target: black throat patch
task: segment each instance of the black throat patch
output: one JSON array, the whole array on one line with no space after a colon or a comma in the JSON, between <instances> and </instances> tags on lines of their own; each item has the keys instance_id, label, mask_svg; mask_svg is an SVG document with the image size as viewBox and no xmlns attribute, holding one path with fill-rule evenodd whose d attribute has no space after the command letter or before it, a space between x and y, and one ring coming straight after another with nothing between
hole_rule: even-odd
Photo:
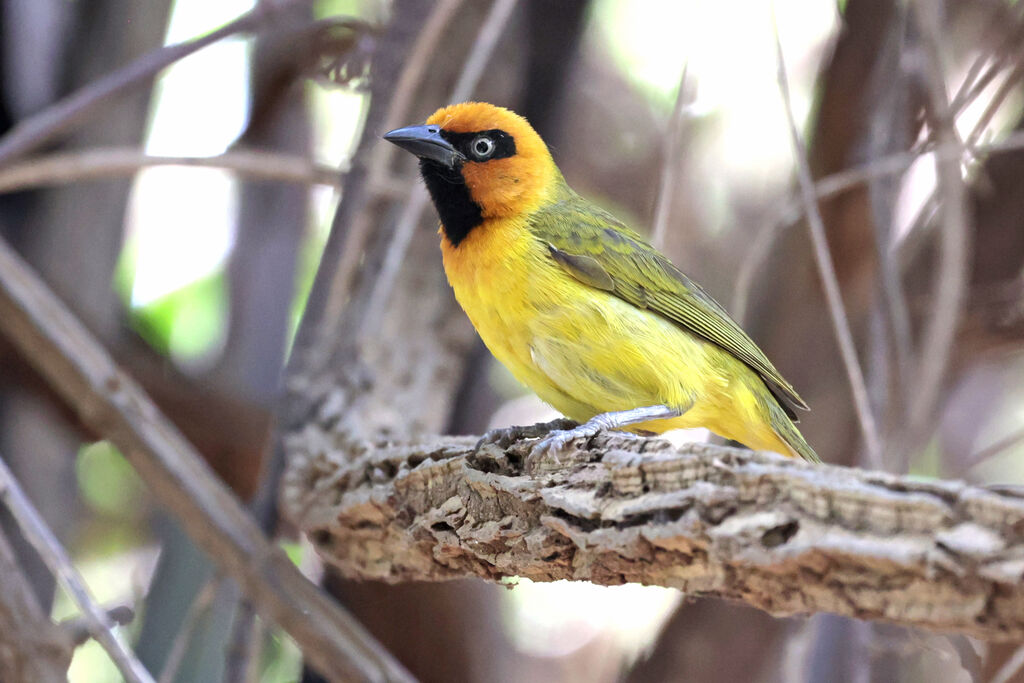
<instances>
[{"instance_id":1,"label":"black throat patch","mask_svg":"<svg viewBox=\"0 0 1024 683\"><path fill-rule=\"evenodd\" d=\"M439 216L445 236L453 246L457 246L467 237L471 230L483 223L482 208L473 198L462 174L462 164L452 168L428 159L420 159L420 172ZM457 149L469 162L482 163L492 160L514 156L516 152L514 139L502 130L490 130L473 133L455 133L442 131L441 135ZM473 144L481 134L489 137L494 144L494 150L485 158L480 158Z\"/></svg>"},{"instance_id":2,"label":"black throat patch","mask_svg":"<svg viewBox=\"0 0 1024 683\"><path fill-rule=\"evenodd\" d=\"M457 246L472 230L483 222L481 207L473 200L461 172L461 167L450 169L444 165L428 159L420 159L420 172L439 216L444 233L453 246Z\"/></svg>"}]
</instances>

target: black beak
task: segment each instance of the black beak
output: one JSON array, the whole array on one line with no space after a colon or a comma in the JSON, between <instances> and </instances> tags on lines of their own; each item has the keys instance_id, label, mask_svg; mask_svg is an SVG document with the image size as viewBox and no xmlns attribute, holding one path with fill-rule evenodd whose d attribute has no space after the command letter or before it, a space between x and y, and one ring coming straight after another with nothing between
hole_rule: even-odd
<instances>
[{"instance_id":1,"label":"black beak","mask_svg":"<svg viewBox=\"0 0 1024 683\"><path fill-rule=\"evenodd\" d=\"M449 168L453 168L459 163L465 160L465 156L455 149L453 145L441 136L440 127L435 125L423 125L419 126L411 126L390 131L382 137L387 140L423 159L428 159L444 165Z\"/></svg>"}]
</instances>

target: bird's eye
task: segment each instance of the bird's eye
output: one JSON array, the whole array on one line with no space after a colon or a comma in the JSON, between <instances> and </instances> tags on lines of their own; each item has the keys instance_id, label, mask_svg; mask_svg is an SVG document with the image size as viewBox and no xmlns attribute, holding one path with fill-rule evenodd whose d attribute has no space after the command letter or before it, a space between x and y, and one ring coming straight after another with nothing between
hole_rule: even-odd
<instances>
[{"instance_id":1,"label":"bird's eye","mask_svg":"<svg viewBox=\"0 0 1024 683\"><path fill-rule=\"evenodd\" d=\"M481 135L475 138L471 144L471 150L476 158L482 160L489 158L494 153L495 147L494 141L489 137Z\"/></svg>"}]
</instances>

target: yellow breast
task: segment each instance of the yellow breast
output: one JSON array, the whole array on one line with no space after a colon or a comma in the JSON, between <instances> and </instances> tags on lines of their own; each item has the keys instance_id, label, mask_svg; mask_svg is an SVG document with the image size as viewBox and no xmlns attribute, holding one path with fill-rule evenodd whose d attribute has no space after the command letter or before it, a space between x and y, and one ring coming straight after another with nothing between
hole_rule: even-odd
<instances>
[{"instance_id":1,"label":"yellow breast","mask_svg":"<svg viewBox=\"0 0 1024 683\"><path fill-rule=\"evenodd\" d=\"M544 295L543 288L535 281L539 270L543 279L544 264L535 242L520 220L513 219L488 220L474 229L456 248L442 235L442 251L444 268L457 300L492 353L522 382L539 392L538 384L544 384L545 377L538 375L530 354L532 316Z\"/></svg>"},{"instance_id":2,"label":"yellow breast","mask_svg":"<svg viewBox=\"0 0 1024 683\"><path fill-rule=\"evenodd\" d=\"M654 313L637 308L615 296L578 282L551 259L546 245L535 238L521 221L486 221L456 247L442 239L445 270L457 298L488 348L516 377L563 414L581 422L599 413L657 404L686 405L701 397L701 404L670 425L664 423L658 430L706 423L713 396L725 389L722 375L712 367L720 360L721 352Z\"/></svg>"},{"instance_id":3,"label":"yellow breast","mask_svg":"<svg viewBox=\"0 0 1024 683\"><path fill-rule=\"evenodd\" d=\"M581 422L600 413L660 404L689 408L681 417L636 425L638 429L659 432L677 428L706 427L727 438L782 452L789 451L766 422L758 396L762 381L745 365L726 352L648 310L639 309L613 295L579 283L551 259L546 247L529 232L524 222L516 219L491 220L477 227L455 248L442 236L443 265L456 297L490 351L517 379L566 416Z\"/></svg>"}]
</instances>

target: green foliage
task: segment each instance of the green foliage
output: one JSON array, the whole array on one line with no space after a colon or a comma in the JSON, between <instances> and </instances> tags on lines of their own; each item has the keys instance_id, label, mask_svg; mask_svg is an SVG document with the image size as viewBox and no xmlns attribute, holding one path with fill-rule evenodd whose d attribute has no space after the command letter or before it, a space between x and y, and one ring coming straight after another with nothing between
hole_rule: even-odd
<instances>
[{"instance_id":1,"label":"green foliage","mask_svg":"<svg viewBox=\"0 0 1024 683\"><path fill-rule=\"evenodd\" d=\"M222 270L199 279L152 302L131 310L133 326L152 346L162 353L185 363L195 362L207 357L217 349L226 334L227 325L228 303L225 278Z\"/></svg>"},{"instance_id":2,"label":"green foliage","mask_svg":"<svg viewBox=\"0 0 1024 683\"><path fill-rule=\"evenodd\" d=\"M326 18L336 16L346 16L357 17L363 14L364 5L356 0L320 0L314 4L314 14L317 19Z\"/></svg>"},{"instance_id":3,"label":"green foliage","mask_svg":"<svg viewBox=\"0 0 1024 683\"><path fill-rule=\"evenodd\" d=\"M75 466L79 490L85 503L97 514L118 517L122 516L133 517L143 499L143 486L134 470L117 448L107 441L99 441L91 444L84 445L79 451Z\"/></svg>"}]
</instances>

